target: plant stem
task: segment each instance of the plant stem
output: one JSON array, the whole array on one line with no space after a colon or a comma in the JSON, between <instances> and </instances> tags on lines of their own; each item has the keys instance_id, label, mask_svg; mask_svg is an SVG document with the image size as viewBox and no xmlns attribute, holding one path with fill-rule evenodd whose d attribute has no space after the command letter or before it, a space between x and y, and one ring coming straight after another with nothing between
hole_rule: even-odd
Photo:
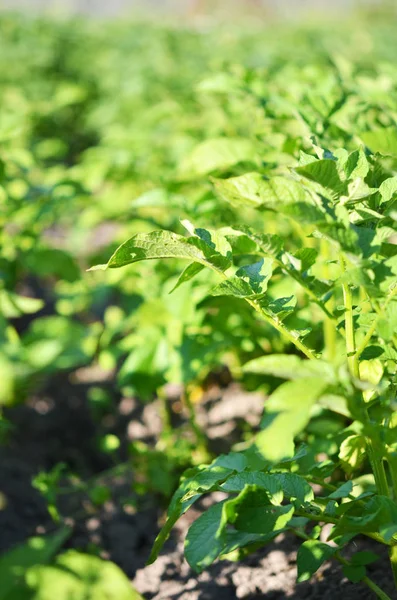
<instances>
[{"instance_id":1,"label":"plant stem","mask_svg":"<svg viewBox=\"0 0 397 600\"><path fill-rule=\"evenodd\" d=\"M345 322L346 344L347 360L350 372L353 377L359 378L359 365L356 351L353 313L352 293L348 283L343 283L342 286L345 310ZM345 259L341 253L340 258L340 264L343 271L346 271Z\"/></svg>"},{"instance_id":2,"label":"plant stem","mask_svg":"<svg viewBox=\"0 0 397 600\"><path fill-rule=\"evenodd\" d=\"M394 544L394 545L390 547L389 552L389 556L392 570L395 584L395 585L397 589L397 545Z\"/></svg>"},{"instance_id":3,"label":"plant stem","mask_svg":"<svg viewBox=\"0 0 397 600\"><path fill-rule=\"evenodd\" d=\"M380 600L392 600L390 596L384 592L380 587L367 576L365 576L362 581L365 584L375 593Z\"/></svg>"},{"instance_id":4,"label":"plant stem","mask_svg":"<svg viewBox=\"0 0 397 600\"><path fill-rule=\"evenodd\" d=\"M348 365L351 375L359 380L360 377L358 356L360 355L356 349L353 315L353 310L352 293L348 283L343 283L342 285L344 300L345 314L346 349ZM379 451L372 439L366 438L368 456L370 461L377 488L379 494L389 496L389 489L383 461L383 453ZM342 253L340 256L340 264L343 271L346 271L346 265Z\"/></svg>"},{"instance_id":5,"label":"plant stem","mask_svg":"<svg viewBox=\"0 0 397 600\"><path fill-rule=\"evenodd\" d=\"M385 311L387 307L397 292L397 284L392 287L392 288L387 296L385 301L381 308L377 311L377 315L374 320L362 341L356 349L357 357L359 357L365 349L370 341L372 336L374 333L379 322L379 320L385 316Z\"/></svg>"},{"instance_id":6,"label":"plant stem","mask_svg":"<svg viewBox=\"0 0 397 600\"><path fill-rule=\"evenodd\" d=\"M387 456L387 460L390 472L392 482L393 490L393 496L395 501L397 502L397 453L390 450Z\"/></svg>"},{"instance_id":7,"label":"plant stem","mask_svg":"<svg viewBox=\"0 0 397 600\"><path fill-rule=\"evenodd\" d=\"M315 514L307 513L301 510L296 510L294 515L298 516L303 517L316 522L320 522L333 524L337 524L337 519L321 514ZM385 541L379 534L370 532L362 532L362 534L375 540L378 542L388 546L392 545Z\"/></svg>"},{"instance_id":8,"label":"plant stem","mask_svg":"<svg viewBox=\"0 0 397 600\"><path fill-rule=\"evenodd\" d=\"M380 600L392 600L389 595L384 592L381 588L367 576L364 577L361 581L375 593ZM345 559L341 556L340 552L336 552L334 556L336 560L344 566L351 566L351 563Z\"/></svg>"},{"instance_id":9,"label":"plant stem","mask_svg":"<svg viewBox=\"0 0 397 600\"><path fill-rule=\"evenodd\" d=\"M389 487L386 475L383 458L383 452L378 449L375 442L370 438L366 438L368 456L373 472L378 493L381 495L386 496L390 495Z\"/></svg>"},{"instance_id":10,"label":"plant stem","mask_svg":"<svg viewBox=\"0 0 397 600\"><path fill-rule=\"evenodd\" d=\"M268 313L260 306L258 302L250 299L246 298L247 302L270 324L287 340L293 344L298 349L308 358L313 360L317 358L314 352L310 349L297 337L276 317Z\"/></svg>"},{"instance_id":11,"label":"plant stem","mask_svg":"<svg viewBox=\"0 0 397 600\"><path fill-rule=\"evenodd\" d=\"M280 319L264 310L257 300L253 300L246 297L245 299L251 307L255 310L287 340L303 353L307 358L315 360L317 358L314 352L310 349L282 323ZM225 279L227 279L226 274L217 268L212 269Z\"/></svg>"},{"instance_id":12,"label":"plant stem","mask_svg":"<svg viewBox=\"0 0 397 600\"><path fill-rule=\"evenodd\" d=\"M337 332L335 320L333 319L332 314L335 308L335 297L332 295L328 302L331 312L328 311L328 315L323 324L325 350L327 358L331 363L335 360L336 352L336 342ZM330 258L328 241L324 240L321 240L321 247L323 255L326 261L324 265L324 275L325 279L329 279L329 266L327 262Z\"/></svg>"}]
</instances>

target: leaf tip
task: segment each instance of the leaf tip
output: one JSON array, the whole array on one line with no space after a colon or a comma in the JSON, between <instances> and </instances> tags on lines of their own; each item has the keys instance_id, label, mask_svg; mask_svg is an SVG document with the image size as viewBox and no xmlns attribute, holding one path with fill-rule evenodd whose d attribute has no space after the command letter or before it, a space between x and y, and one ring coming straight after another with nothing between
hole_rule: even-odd
<instances>
[{"instance_id":1,"label":"leaf tip","mask_svg":"<svg viewBox=\"0 0 397 600\"><path fill-rule=\"evenodd\" d=\"M108 269L108 263L104 264L95 265L86 270L88 272L96 271L101 270L103 271Z\"/></svg>"}]
</instances>

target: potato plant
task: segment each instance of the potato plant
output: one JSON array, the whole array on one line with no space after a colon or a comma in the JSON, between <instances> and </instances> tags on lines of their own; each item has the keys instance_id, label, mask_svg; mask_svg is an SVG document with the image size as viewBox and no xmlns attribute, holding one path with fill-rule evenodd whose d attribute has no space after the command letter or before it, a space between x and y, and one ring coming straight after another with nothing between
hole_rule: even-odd
<instances>
[{"instance_id":1,"label":"potato plant","mask_svg":"<svg viewBox=\"0 0 397 600\"><path fill-rule=\"evenodd\" d=\"M362 18L339 25L257 27L241 24L175 26L136 22L98 23L78 19L68 22L0 14L0 406L0 440L5 445L14 428L8 407L22 403L49 381L73 380L86 369L110 377L114 398L100 384L88 386L86 400L95 423L115 411L118 393L147 402L161 398L164 431L156 447L131 443L129 460L121 466L114 433L97 440L99 449L111 450L115 466L145 474L139 491L170 499L181 471L188 467L170 504L168 521L155 544L151 559L155 559L176 520L203 494L222 491L225 500L213 505L192 525L186 540L186 558L198 572L220 557L237 558L288 531L303 540L298 557L298 580L307 580L326 559L339 560L348 578L366 583L380 598L388 598L367 576L365 567L377 557L365 551L347 559L346 544L362 534L388 547L395 573L396 520L396 227L397 169L395 33L392 21ZM137 597L119 568L92 555L60 550L73 531L64 527L57 501L76 465L58 463L34 477L33 485L45 497L56 533L31 539L0 557L1 599L75 594L76 598ZM205 434L198 426L190 391L202 388L206 376L223 365L244 388L264 390L266 398L260 429L224 455L211 460ZM168 419L167 384L180 386L189 423L175 430ZM75 490L86 493L95 512L112 493L93 477L82 482L77 473ZM108 261L104 271L86 274L87 267ZM322 523L332 527L328 542L321 533ZM133 270L115 268L139 262Z\"/></svg>"},{"instance_id":2,"label":"potato plant","mask_svg":"<svg viewBox=\"0 0 397 600\"><path fill-rule=\"evenodd\" d=\"M154 560L176 521L202 495L217 491L225 492L225 499L212 505L190 528L185 541L185 558L196 571L201 571L219 557L224 558L264 545L282 532L292 532L304 540L298 554L298 582L308 579L331 556L342 563L344 574L353 582L363 581L381 598L389 598L366 574L366 565L377 558L368 552L354 554L348 561L343 555L344 547L359 533L389 547L391 565L397 585L397 489L396 367L397 261L395 238L397 134L395 126L368 130L358 135L362 142L355 150L322 148L313 137L311 152L300 151L296 166L274 174L251 171L229 178L211 178L219 202L230 202L241 211L255 210L255 226L246 226L242 221L215 229L204 228L183 219L187 236L164 230L136 234L117 249L106 264L94 268L112 269L151 259L183 259L188 262L173 289L210 270L208 295L236 298L245 303L286 341L290 353L262 355L246 363L243 370L283 380L266 400L260 431L244 449L220 456L210 463L186 471L170 504L167 521L155 543L150 561ZM206 147L202 155L208 162L246 152L244 143L224 139ZM325 459L311 443L306 432L312 420L323 421ZM292 240L266 231L269 219L287 220L296 234ZM284 279L293 281L296 293L286 296L275 293ZM323 524L333 524L327 543L319 540ZM362 469L371 476L360 483ZM312 484L320 485L321 491L315 495ZM342 425L335 433L334 421ZM337 436L336 447L329 441Z\"/></svg>"}]
</instances>

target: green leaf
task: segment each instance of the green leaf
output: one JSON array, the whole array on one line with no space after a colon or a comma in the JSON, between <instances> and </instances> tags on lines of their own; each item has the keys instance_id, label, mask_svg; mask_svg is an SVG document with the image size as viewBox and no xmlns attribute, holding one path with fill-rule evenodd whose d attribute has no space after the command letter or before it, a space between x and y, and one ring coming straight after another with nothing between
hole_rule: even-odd
<instances>
[{"instance_id":1,"label":"green leaf","mask_svg":"<svg viewBox=\"0 0 397 600\"><path fill-rule=\"evenodd\" d=\"M231 453L228 455L221 455L209 465L202 466L189 469L184 473L179 486L172 498L168 510L167 521L159 533L153 545L148 564L154 563L163 545L168 538L173 527L178 520L199 497L204 493L209 491L223 482L233 473L244 469L247 465L247 461L243 455L238 453Z\"/></svg>"},{"instance_id":2,"label":"green leaf","mask_svg":"<svg viewBox=\"0 0 397 600\"><path fill-rule=\"evenodd\" d=\"M279 478L278 474L267 474L260 472L254 472L246 471L232 476L227 479L225 483L221 486L224 491L232 493L237 493L242 491L246 485L256 485L257 487L266 491L271 503L277 505L281 504L284 496L283 492L282 483Z\"/></svg>"},{"instance_id":3,"label":"green leaf","mask_svg":"<svg viewBox=\"0 0 397 600\"><path fill-rule=\"evenodd\" d=\"M330 194L331 198L336 199L347 194L347 186L345 181L342 181L338 170L336 161L329 159L322 159L297 168L294 170L301 176L320 185L324 190Z\"/></svg>"},{"instance_id":4,"label":"green leaf","mask_svg":"<svg viewBox=\"0 0 397 600\"><path fill-rule=\"evenodd\" d=\"M278 257L284 247L284 243L283 239L279 236L274 234L262 234L255 231L249 227L244 226L240 227L241 231L251 240L257 245L258 249L266 255L274 257Z\"/></svg>"},{"instance_id":5,"label":"green leaf","mask_svg":"<svg viewBox=\"0 0 397 600\"><path fill-rule=\"evenodd\" d=\"M318 253L316 249L310 248L301 248L293 255L286 253L286 255L294 268L299 272L304 273L309 270L311 266L315 264Z\"/></svg>"},{"instance_id":6,"label":"green leaf","mask_svg":"<svg viewBox=\"0 0 397 600\"><path fill-rule=\"evenodd\" d=\"M266 194L267 188L267 183L263 176L254 172L245 174L240 176L227 179L219 179L213 178L211 179L216 191L220 197L236 206L243 205L259 207L263 204L263 198Z\"/></svg>"},{"instance_id":7,"label":"green leaf","mask_svg":"<svg viewBox=\"0 0 397 600\"><path fill-rule=\"evenodd\" d=\"M332 538L349 533L377 533L381 535L387 543L397 532L397 506L394 501L384 496L376 496L366 501L364 508L361 502L353 501L346 505L342 505L344 509L344 513L338 522L332 533Z\"/></svg>"},{"instance_id":8,"label":"green leaf","mask_svg":"<svg viewBox=\"0 0 397 600\"><path fill-rule=\"evenodd\" d=\"M266 402L264 417L261 424L263 429L256 437L256 445L261 454L269 461L277 462L294 454L294 437L301 432L309 420L311 408L328 385L323 379L312 377L303 379L285 383L279 386Z\"/></svg>"},{"instance_id":9,"label":"green leaf","mask_svg":"<svg viewBox=\"0 0 397 600\"><path fill-rule=\"evenodd\" d=\"M336 375L332 366L325 362L320 360L313 361L301 360L297 355L275 354L274 354L259 357L248 362L243 367L243 371L259 374L270 375L284 379L299 379L317 375L322 376L331 383L335 380Z\"/></svg>"},{"instance_id":10,"label":"green leaf","mask_svg":"<svg viewBox=\"0 0 397 600\"><path fill-rule=\"evenodd\" d=\"M255 294L263 294L267 289L268 283L272 274L272 260L267 259L263 259L255 263L244 266L237 270L236 275L248 283Z\"/></svg>"},{"instance_id":11,"label":"green leaf","mask_svg":"<svg viewBox=\"0 0 397 600\"><path fill-rule=\"evenodd\" d=\"M302 504L312 501L314 497L313 489L305 479L299 475L294 473L278 473L276 476L281 485L286 497L293 501L296 500Z\"/></svg>"},{"instance_id":12,"label":"green leaf","mask_svg":"<svg viewBox=\"0 0 397 600\"><path fill-rule=\"evenodd\" d=\"M236 276L229 278L213 287L210 291L211 295L216 296L233 296L239 298L254 298L258 297L258 294L254 292L249 283L243 279Z\"/></svg>"},{"instance_id":13,"label":"green leaf","mask_svg":"<svg viewBox=\"0 0 397 600\"><path fill-rule=\"evenodd\" d=\"M350 560L351 564L356 566L363 565L371 564L376 561L379 560L379 555L376 554L370 551L362 551L355 553Z\"/></svg>"},{"instance_id":14,"label":"green leaf","mask_svg":"<svg viewBox=\"0 0 397 600\"><path fill-rule=\"evenodd\" d=\"M362 133L360 137L366 145L372 152L381 154L387 156L397 156L397 127L389 127L387 128L373 129L369 131Z\"/></svg>"},{"instance_id":15,"label":"green leaf","mask_svg":"<svg viewBox=\"0 0 397 600\"><path fill-rule=\"evenodd\" d=\"M309 580L322 564L333 556L338 549L317 540L307 540L300 547L297 554L297 561L298 573L297 582L303 582Z\"/></svg>"},{"instance_id":16,"label":"green leaf","mask_svg":"<svg viewBox=\"0 0 397 600\"><path fill-rule=\"evenodd\" d=\"M197 145L188 156L187 155L181 164L179 174L182 179L187 180L198 178L215 171L225 170L239 163L255 162L256 158L256 153L252 144L249 140L242 138L225 138L208 139Z\"/></svg>"},{"instance_id":17,"label":"green leaf","mask_svg":"<svg viewBox=\"0 0 397 600\"><path fill-rule=\"evenodd\" d=\"M174 287L170 290L170 294L176 290L179 286L195 277L199 273L204 269L204 265L200 263L194 262L186 267L181 274L178 279Z\"/></svg>"},{"instance_id":18,"label":"green leaf","mask_svg":"<svg viewBox=\"0 0 397 600\"><path fill-rule=\"evenodd\" d=\"M397 176L393 177L387 179L383 181L379 188L379 192L382 198L382 202L386 202L390 201L395 193L397 193Z\"/></svg>"},{"instance_id":19,"label":"green leaf","mask_svg":"<svg viewBox=\"0 0 397 600\"><path fill-rule=\"evenodd\" d=\"M273 540L281 532L276 531L266 534L261 534L249 533L233 530L228 530L226 533L226 540L220 556L221 558L225 558L229 560L238 560L241 558L238 554L236 558L230 556L230 554L241 548L254 545L256 549L260 545L265 544Z\"/></svg>"},{"instance_id":20,"label":"green leaf","mask_svg":"<svg viewBox=\"0 0 397 600\"><path fill-rule=\"evenodd\" d=\"M366 575L366 571L365 566L359 565L358 566L352 565L343 565L343 573L347 579L354 583L359 583Z\"/></svg>"},{"instance_id":21,"label":"green leaf","mask_svg":"<svg viewBox=\"0 0 397 600\"><path fill-rule=\"evenodd\" d=\"M224 505L225 501L214 505L205 511L190 527L185 540L185 557L190 566L197 572L199 572L211 565L221 552L224 546L226 539L226 521L224 513Z\"/></svg>"},{"instance_id":22,"label":"green leaf","mask_svg":"<svg viewBox=\"0 0 397 600\"><path fill-rule=\"evenodd\" d=\"M100 268L119 268L137 262L144 260L171 258L181 258L190 260L219 271L223 271L228 268L231 264L230 258L221 254L201 239L194 236L188 238L168 231L155 231L148 234L137 234L121 245L111 257L106 265L99 265L89 270L94 270Z\"/></svg>"},{"instance_id":23,"label":"green leaf","mask_svg":"<svg viewBox=\"0 0 397 600\"><path fill-rule=\"evenodd\" d=\"M338 487L338 489L331 493L328 497L328 498L338 500L336 499L340 499L348 497L351 493L353 489L353 485L352 481L348 481Z\"/></svg>"},{"instance_id":24,"label":"green leaf","mask_svg":"<svg viewBox=\"0 0 397 600\"><path fill-rule=\"evenodd\" d=\"M0 593L0 600L9 600L9 595L15 586L19 586L23 583L26 573L33 566L49 562L65 541L71 535L71 530L65 527L53 534L45 536L31 538L25 543L20 545L4 554L0 558L0 578L1 582Z\"/></svg>"},{"instance_id":25,"label":"green leaf","mask_svg":"<svg viewBox=\"0 0 397 600\"><path fill-rule=\"evenodd\" d=\"M19 295L7 290L0 290L0 314L9 319L17 318L25 314L32 314L42 309L45 303L40 299L32 298Z\"/></svg>"},{"instance_id":26,"label":"green leaf","mask_svg":"<svg viewBox=\"0 0 397 600\"><path fill-rule=\"evenodd\" d=\"M339 458L345 472L350 475L351 474L362 465L366 455L366 441L364 436L358 435L352 435L343 440L339 452Z\"/></svg>"},{"instance_id":27,"label":"green leaf","mask_svg":"<svg viewBox=\"0 0 397 600\"><path fill-rule=\"evenodd\" d=\"M111 562L103 560L98 557L71 550L59 556L54 564L48 566L40 565L29 570L26 578L28 586L34 591L34 600L51 600L55 598L62 600L112 600L143 600L141 596L133 589L127 577L118 566Z\"/></svg>"},{"instance_id":28,"label":"green leaf","mask_svg":"<svg viewBox=\"0 0 397 600\"><path fill-rule=\"evenodd\" d=\"M294 510L292 505L275 506L271 504L267 493L262 489L255 485L246 485L242 492L234 499L227 502L225 506L225 511L227 515L227 521L233 524L237 530L252 533L268 534L272 532L282 530L293 516Z\"/></svg>"},{"instance_id":29,"label":"green leaf","mask_svg":"<svg viewBox=\"0 0 397 600\"><path fill-rule=\"evenodd\" d=\"M264 210L273 210L287 215L296 220L302 220L306 222L318 222L324 220L324 213L312 201L301 184L294 179L277 175L269 179L265 179L257 173L249 173L242 176L223 180L213 180L217 192L222 198L236 206L246 205L255 207Z\"/></svg>"},{"instance_id":30,"label":"green leaf","mask_svg":"<svg viewBox=\"0 0 397 600\"><path fill-rule=\"evenodd\" d=\"M356 150L349 154L347 161L344 166L347 179L353 179L359 178L364 179L367 175L369 171L369 163L365 154L365 153L362 148Z\"/></svg>"}]
</instances>

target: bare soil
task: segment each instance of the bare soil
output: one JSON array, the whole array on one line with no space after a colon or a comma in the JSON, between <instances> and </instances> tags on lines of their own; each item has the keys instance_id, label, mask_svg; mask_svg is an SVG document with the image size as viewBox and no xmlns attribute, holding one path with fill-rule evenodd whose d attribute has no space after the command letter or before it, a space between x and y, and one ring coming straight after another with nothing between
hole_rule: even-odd
<instances>
[{"instance_id":1,"label":"bare soil","mask_svg":"<svg viewBox=\"0 0 397 600\"><path fill-rule=\"evenodd\" d=\"M95 509L83 493L64 494L59 503L61 513L73 527L73 534L64 546L93 551L119 564L146 600L214 600L255 599L336 600L339 596L349 600L369 600L375 598L374 594L362 584L354 585L347 581L338 565L326 564L309 583L296 584L296 554L299 543L292 538L280 537L271 544L239 563L219 562L198 576L190 569L183 557L183 539L189 525L200 513L202 506L189 512L182 518L156 563L144 566L164 513L164 502L153 493L137 500L137 510L123 504L125 497L135 498L132 492L133 472L128 468L121 473L107 471L102 480L111 487L112 497L99 509ZM112 468L116 460L98 450L99 435L111 430L121 436L122 444L116 463L127 458L126 448L131 437L149 442L154 441L159 433L158 407L156 403L144 406L136 400L114 397L114 410L99 421L93 419L87 400L88 383L76 383L75 378L66 375L53 381L25 404L8 410L8 415L14 425L8 444L0 448L0 490L6 503L0 510L0 553L34 535L53 530L55 526L48 513L45 500L31 484L31 478L42 469L49 469L61 461L86 480ZM222 391L210 394L200 413L200 418L208 430L214 449L224 451L241 431L242 423L248 413L254 426L260 414L262 399L257 394L246 394L233 385ZM368 575L392 597L397 599L386 553L381 554L380 559L368 567ZM372 543L360 538L352 543L351 550L364 549L378 550ZM100 384L114 389L111 381Z\"/></svg>"}]
</instances>

